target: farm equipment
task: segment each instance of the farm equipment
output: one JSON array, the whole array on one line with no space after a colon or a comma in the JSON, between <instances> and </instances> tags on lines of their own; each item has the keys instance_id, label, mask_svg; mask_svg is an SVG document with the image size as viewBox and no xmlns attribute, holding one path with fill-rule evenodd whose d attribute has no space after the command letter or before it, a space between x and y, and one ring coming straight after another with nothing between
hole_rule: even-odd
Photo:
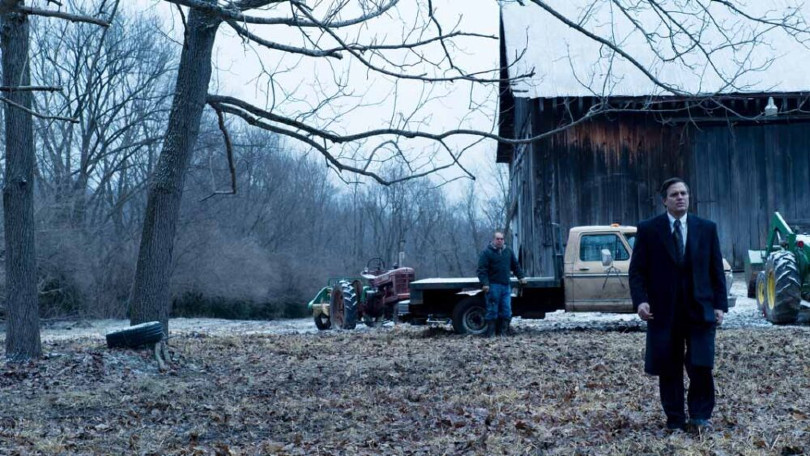
<instances>
[{"instance_id":1,"label":"farm equipment","mask_svg":"<svg viewBox=\"0 0 810 456\"><path fill-rule=\"evenodd\" d=\"M359 277L339 278L329 279L326 287L322 288L308 306L313 315L316 326L319 330L334 329L354 329L358 320L371 327L378 326L387 320L396 321L399 311L399 305L409 299L410 294L409 285L414 279L414 270L405 266L387 270L384 261L379 258L372 258Z\"/></svg>"},{"instance_id":2,"label":"farm equipment","mask_svg":"<svg viewBox=\"0 0 810 456\"><path fill-rule=\"evenodd\" d=\"M749 250L745 269L749 282L749 296L753 290L758 306L767 320L775 324L788 324L796 321L802 306L810 306L807 302L810 298L810 236L806 227L795 223L788 224L779 212L775 212L771 220L765 250Z\"/></svg>"}]
</instances>

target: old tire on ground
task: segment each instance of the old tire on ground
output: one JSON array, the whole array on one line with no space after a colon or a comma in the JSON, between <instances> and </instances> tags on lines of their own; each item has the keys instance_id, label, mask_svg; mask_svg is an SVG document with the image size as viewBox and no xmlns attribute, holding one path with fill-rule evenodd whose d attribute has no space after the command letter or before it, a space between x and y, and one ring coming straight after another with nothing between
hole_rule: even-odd
<instances>
[{"instance_id":1,"label":"old tire on ground","mask_svg":"<svg viewBox=\"0 0 810 456\"><path fill-rule=\"evenodd\" d=\"M764 313L764 309L767 304L767 280L765 271L760 271L757 275L756 281L755 292L755 296L757 304L759 311Z\"/></svg>"},{"instance_id":2,"label":"old tire on ground","mask_svg":"<svg viewBox=\"0 0 810 456\"><path fill-rule=\"evenodd\" d=\"M330 306L330 311L331 327L338 329L353 329L356 327L357 313L357 300L358 298L356 290L352 283L345 281L340 281L334 288L332 292Z\"/></svg>"},{"instance_id":3,"label":"old tire on ground","mask_svg":"<svg viewBox=\"0 0 810 456\"><path fill-rule=\"evenodd\" d=\"M764 307L766 319L775 324L793 323L797 320L800 304L800 288L799 275L795 257L790 251L777 251L770 254L766 267L766 298Z\"/></svg>"},{"instance_id":4,"label":"old tire on ground","mask_svg":"<svg viewBox=\"0 0 810 456\"><path fill-rule=\"evenodd\" d=\"M331 320L329 316L323 313L321 313L313 317L316 326L318 330L327 330L331 328Z\"/></svg>"},{"instance_id":5,"label":"old tire on ground","mask_svg":"<svg viewBox=\"0 0 810 456\"><path fill-rule=\"evenodd\" d=\"M485 319L486 311L483 294L478 296L470 296L457 303L453 311L452 318L452 324L455 332L459 334L483 334L486 329L486 321Z\"/></svg>"},{"instance_id":6,"label":"old tire on ground","mask_svg":"<svg viewBox=\"0 0 810 456\"><path fill-rule=\"evenodd\" d=\"M107 347L112 348L134 348L148 344L154 344L161 341L163 337L163 329L160 321L154 321L137 325L121 330L111 332L106 334Z\"/></svg>"}]
</instances>

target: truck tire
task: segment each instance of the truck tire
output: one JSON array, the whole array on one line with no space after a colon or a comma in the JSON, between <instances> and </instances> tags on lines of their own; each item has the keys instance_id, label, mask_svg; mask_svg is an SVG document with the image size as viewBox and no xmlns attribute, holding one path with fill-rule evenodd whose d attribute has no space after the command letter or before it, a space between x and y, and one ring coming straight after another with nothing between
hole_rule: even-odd
<instances>
[{"instance_id":1,"label":"truck tire","mask_svg":"<svg viewBox=\"0 0 810 456\"><path fill-rule=\"evenodd\" d=\"M159 343L163 338L163 329L160 321L154 321L137 325L121 330L111 332L106 334L106 340L108 348L135 348L143 345Z\"/></svg>"},{"instance_id":2,"label":"truck tire","mask_svg":"<svg viewBox=\"0 0 810 456\"><path fill-rule=\"evenodd\" d=\"M330 314L331 326L337 329L355 329L357 320L357 293L353 284L347 281L340 281L334 288L331 296L330 309Z\"/></svg>"},{"instance_id":3,"label":"truck tire","mask_svg":"<svg viewBox=\"0 0 810 456\"><path fill-rule=\"evenodd\" d=\"M330 316L323 313L314 316L314 321L316 326L318 330L327 330L331 328L331 321Z\"/></svg>"},{"instance_id":4,"label":"truck tire","mask_svg":"<svg viewBox=\"0 0 810 456\"><path fill-rule=\"evenodd\" d=\"M783 324L792 323L797 320L800 304L800 287L799 276L795 256L789 251L777 251L770 254L766 267L766 299L764 308L766 319L775 324Z\"/></svg>"},{"instance_id":5,"label":"truck tire","mask_svg":"<svg viewBox=\"0 0 810 456\"><path fill-rule=\"evenodd\" d=\"M765 271L760 271L756 277L755 296L758 308L758 310L764 314L764 310L766 305L767 297L767 280Z\"/></svg>"},{"instance_id":6,"label":"truck tire","mask_svg":"<svg viewBox=\"0 0 810 456\"><path fill-rule=\"evenodd\" d=\"M486 329L486 319L485 321L486 310L483 295L477 296L470 296L463 299L457 303L453 311L452 318L452 324L455 332L459 334L473 334L478 335L483 334Z\"/></svg>"}]
</instances>

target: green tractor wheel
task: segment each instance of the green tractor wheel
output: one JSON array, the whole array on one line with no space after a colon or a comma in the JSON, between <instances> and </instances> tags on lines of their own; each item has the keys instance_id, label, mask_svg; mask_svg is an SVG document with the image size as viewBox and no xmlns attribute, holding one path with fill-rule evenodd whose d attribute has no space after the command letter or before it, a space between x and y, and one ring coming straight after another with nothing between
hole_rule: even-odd
<instances>
[{"instance_id":1,"label":"green tractor wheel","mask_svg":"<svg viewBox=\"0 0 810 456\"><path fill-rule=\"evenodd\" d=\"M788 251L776 251L769 255L765 271L766 278L764 312L767 320L775 324L783 324L792 323L797 320L801 299L800 294L801 290L797 265L794 254Z\"/></svg>"},{"instance_id":2,"label":"green tractor wheel","mask_svg":"<svg viewBox=\"0 0 810 456\"><path fill-rule=\"evenodd\" d=\"M347 281L340 281L334 288L331 295L330 308L330 314L331 326L337 329L353 329L356 327L358 294L355 286L351 283Z\"/></svg>"}]
</instances>

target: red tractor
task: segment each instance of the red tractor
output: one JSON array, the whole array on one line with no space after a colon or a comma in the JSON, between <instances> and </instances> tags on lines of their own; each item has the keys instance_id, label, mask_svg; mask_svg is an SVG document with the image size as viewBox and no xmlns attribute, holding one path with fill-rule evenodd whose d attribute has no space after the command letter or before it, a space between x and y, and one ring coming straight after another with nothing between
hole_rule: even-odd
<instances>
[{"instance_id":1,"label":"red tractor","mask_svg":"<svg viewBox=\"0 0 810 456\"><path fill-rule=\"evenodd\" d=\"M378 326L385 320L396 321L399 311L399 304L409 299L410 295L409 285L415 277L413 268L397 267L388 271L382 258L374 258L369 260L366 267L358 278L330 279L329 284L320 291L307 307L312 310L315 323L319 330L324 330L333 327L339 329L354 329L358 320L371 327Z\"/></svg>"}]
</instances>

